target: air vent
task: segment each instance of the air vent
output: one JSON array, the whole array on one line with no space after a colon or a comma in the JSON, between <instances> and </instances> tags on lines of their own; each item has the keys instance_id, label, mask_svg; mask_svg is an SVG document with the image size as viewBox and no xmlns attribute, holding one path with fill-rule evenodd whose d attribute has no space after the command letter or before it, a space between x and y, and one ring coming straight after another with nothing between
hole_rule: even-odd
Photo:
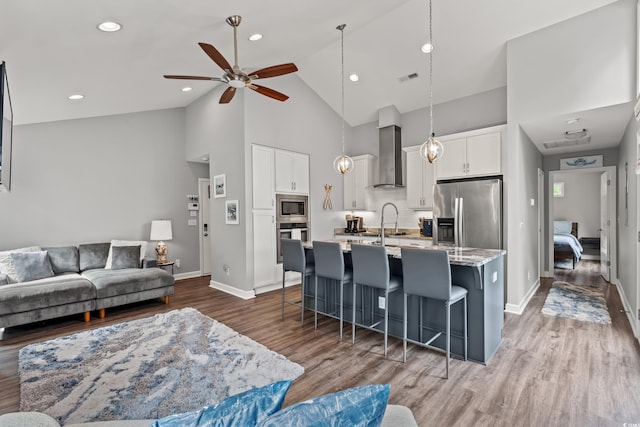
<instances>
[{"instance_id":1,"label":"air vent","mask_svg":"<svg viewBox=\"0 0 640 427\"><path fill-rule=\"evenodd\" d=\"M543 144L546 149L561 148L577 145L587 144L590 143L591 136L587 136L582 138L570 139L565 139L546 142Z\"/></svg>"},{"instance_id":2,"label":"air vent","mask_svg":"<svg viewBox=\"0 0 640 427\"><path fill-rule=\"evenodd\" d=\"M414 73L416 72L400 77L399 80L401 82L405 82L410 80L415 79L419 77L418 73Z\"/></svg>"}]
</instances>

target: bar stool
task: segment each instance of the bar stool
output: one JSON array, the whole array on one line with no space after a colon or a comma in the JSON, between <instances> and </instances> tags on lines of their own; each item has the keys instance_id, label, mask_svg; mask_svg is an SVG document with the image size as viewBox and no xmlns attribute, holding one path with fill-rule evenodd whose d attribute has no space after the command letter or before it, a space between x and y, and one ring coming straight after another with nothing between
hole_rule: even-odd
<instances>
[{"instance_id":1,"label":"bar stool","mask_svg":"<svg viewBox=\"0 0 640 427\"><path fill-rule=\"evenodd\" d=\"M281 248L283 261L282 290L282 320L284 320L284 310L285 304L293 305L301 307L301 323L304 323L305 295L305 291L307 278L314 274L314 265L311 259L307 260L301 240L289 239L281 239ZM301 273L301 302L285 301L285 276L288 271Z\"/></svg>"},{"instance_id":2,"label":"bar stool","mask_svg":"<svg viewBox=\"0 0 640 427\"><path fill-rule=\"evenodd\" d=\"M463 323L464 337L464 360L467 360L467 290L461 287L452 285L449 255L447 251L426 249L401 248L401 254L403 269L404 306L403 349L403 361L406 362L407 341L425 347L442 350L429 345L444 333L446 334L446 377L448 380L450 352L450 313L451 305L462 300L464 305L463 309L464 319ZM422 309L423 298L430 298L444 302L446 310L445 331L439 331L426 342L422 341L423 322ZM420 317L419 321L420 333L420 341L415 341L407 338L407 295L420 296Z\"/></svg>"},{"instance_id":3,"label":"bar stool","mask_svg":"<svg viewBox=\"0 0 640 427\"><path fill-rule=\"evenodd\" d=\"M344 285L352 283L353 274L351 269L345 267L344 255L340 243L336 242L313 241L313 249L315 261L315 327L317 330L318 296L318 278L321 278L338 282L340 290L339 315L340 327L340 340L343 335L344 303ZM334 314L324 313L334 318ZM325 289L325 302L327 297L326 287Z\"/></svg>"},{"instance_id":4,"label":"bar stool","mask_svg":"<svg viewBox=\"0 0 640 427\"><path fill-rule=\"evenodd\" d=\"M353 269L353 301L352 324L352 343L355 344L357 285L384 290L385 294L384 323L384 354L386 359L387 352L388 332L388 318L389 296L392 292L399 290L402 286L402 278L390 275L389 262L385 246L351 244L351 250ZM358 325L371 330L377 330L376 327L383 321L381 320L370 325ZM371 305L372 323L374 320L374 301ZM364 324L364 300L362 306L362 320Z\"/></svg>"}]
</instances>

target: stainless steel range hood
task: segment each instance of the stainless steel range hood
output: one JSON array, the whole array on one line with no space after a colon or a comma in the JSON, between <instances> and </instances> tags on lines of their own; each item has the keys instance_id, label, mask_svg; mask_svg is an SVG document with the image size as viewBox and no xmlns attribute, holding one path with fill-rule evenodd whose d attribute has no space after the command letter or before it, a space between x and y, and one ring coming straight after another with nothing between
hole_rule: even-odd
<instances>
[{"instance_id":1,"label":"stainless steel range hood","mask_svg":"<svg viewBox=\"0 0 640 427\"><path fill-rule=\"evenodd\" d=\"M403 188L402 158L401 139L401 129L398 125L400 118L398 110L393 106L389 106L379 111L379 175L377 183L372 187L384 189Z\"/></svg>"}]
</instances>

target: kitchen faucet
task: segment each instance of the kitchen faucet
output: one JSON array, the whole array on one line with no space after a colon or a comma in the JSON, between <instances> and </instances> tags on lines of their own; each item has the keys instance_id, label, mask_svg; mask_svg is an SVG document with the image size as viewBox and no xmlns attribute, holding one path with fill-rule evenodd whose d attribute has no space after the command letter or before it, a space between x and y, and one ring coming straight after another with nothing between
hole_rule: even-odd
<instances>
[{"instance_id":1,"label":"kitchen faucet","mask_svg":"<svg viewBox=\"0 0 640 427\"><path fill-rule=\"evenodd\" d=\"M384 219L384 211L386 206L390 205L394 208L396 212L395 231L396 235L398 232L398 218L399 214L397 206L393 203L391 202L387 202L382 206L381 213L381 223L380 230L381 242L381 246L385 246L384 225L385 224Z\"/></svg>"}]
</instances>

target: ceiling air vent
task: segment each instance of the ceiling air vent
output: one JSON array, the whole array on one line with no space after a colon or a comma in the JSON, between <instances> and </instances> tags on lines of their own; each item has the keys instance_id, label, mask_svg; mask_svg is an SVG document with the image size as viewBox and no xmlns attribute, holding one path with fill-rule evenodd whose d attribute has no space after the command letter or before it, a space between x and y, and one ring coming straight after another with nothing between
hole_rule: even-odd
<instances>
[{"instance_id":1,"label":"ceiling air vent","mask_svg":"<svg viewBox=\"0 0 640 427\"><path fill-rule=\"evenodd\" d=\"M401 82L405 82L410 80L415 79L419 77L418 73L414 73L416 72L400 77L399 80Z\"/></svg>"},{"instance_id":2,"label":"ceiling air vent","mask_svg":"<svg viewBox=\"0 0 640 427\"><path fill-rule=\"evenodd\" d=\"M591 138L590 136L584 136L580 138L566 138L561 140L549 141L543 144L546 149L561 148L577 145L588 144Z\"/></svg>"}]
</instances>

